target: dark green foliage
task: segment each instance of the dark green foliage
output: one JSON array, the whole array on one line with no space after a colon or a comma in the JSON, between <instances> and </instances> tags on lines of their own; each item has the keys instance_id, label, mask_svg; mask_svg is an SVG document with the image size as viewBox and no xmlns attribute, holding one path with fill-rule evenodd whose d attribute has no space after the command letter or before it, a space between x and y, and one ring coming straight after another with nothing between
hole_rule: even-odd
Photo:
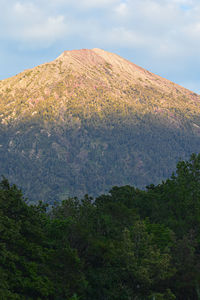
<instances>
[{"instance_id":1,"label":"dark green foliage","mask_svg":"<svg viewBox=\"0 0 200 300\"><path fill-rule=\"evenodd\" d=\"M158 185L149 185L145 191L129 186L113 187L108 195L102 195L95 199L87 195L80 201L76 198L69 198L61 203L53 206L51 210L46 211L46 205L40 204L32 206L28 205L24 199L21 192L15 185L11 186L5 178L1 181L0 188L0 294L3 299L31 299L82 300L154 300L199 300L200 290L200 193L200 155L193 154L189 161L180 161L177 165L177 171L172 177Z\"/></svg>"},{"instance_id":2,"label":"dark green foliage","mask_svg":"<svg viewBox=\"0 0 200 300\"><path fill-rule=\"evenodd\" d=\"M21 191L14 186L10 186L7 180L3 179L0 189L0 275L1 279L0 288L0 294L3 299L65 299L73 294L73 289L76 290L81 283L74 282L74 273L77 281L79 277L79 261L74 250L73 251L67 243L64 248L57 250L58 246L55 245L56 235L59 229L55 227L55 234L51 240L49 237L51 233L49 222L50 221L46 214L44 205L40 204L37 206L28 206L22 196ZM64 279L65 270L68 272L67 286ZM68 285L73 279L73 287ZM60 258L62 263L56 263ZM69 273L69 267L73 270ZM57 277L59 283L57 286ZM60 283L61 289L58 288Z\"/></svg>"}]
</instances>

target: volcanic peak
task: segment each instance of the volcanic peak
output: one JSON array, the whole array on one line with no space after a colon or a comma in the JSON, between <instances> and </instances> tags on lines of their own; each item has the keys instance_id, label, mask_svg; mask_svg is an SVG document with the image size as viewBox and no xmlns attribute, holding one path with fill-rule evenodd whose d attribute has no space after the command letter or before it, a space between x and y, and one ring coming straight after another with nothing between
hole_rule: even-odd
<instances>
[{"instance_id":1,"label":"volcanic peak","mask_svg":"<svg viewBox=\"0 0 200 300\"><path fill-rule=\"evenodd\" d=\"M56 60L25 71L11 78L0 81L0 173L5 175L8 179L25 189L27 195L35 201L42 198L53 201L73 195L94 194L99 194L115 185L130 184L134 183L138 186L143 186L167 177L171 172L180 156L187 155L199 151L200 145L200 96L187 90L136 65L119 56L100 49L64 51ZM30 189L33 182L37 183ZM150 172L154 177L149 178Z\"/></svg>"},{"instance_id":2,"label":"volcanic peak","mask_svg":"<svg viewBox=\"0 0 200 300\"><path fill-rule=\"evenodd\" d=\"M104 67L108 68L112 70L112 74L117 74L121 80L125 80L131 83L142 84L144 86L150 87L154 86L165 93L169 93L173 92L173 94L181 93L187 94L189 97L196 98L197 95L179 85L174 83L151 72L127 60L116 54L97 48L89 49L71 50L65 51L55 60L62 61L65 67L74 69L74 71L80 72L80 70L85 71L85 68L100 68Z\"/></svg>"},{"instance_id":3,"label":"volcanic peak","mask_svg":"<svg viewBox=\"0 0 200 300\"><path fill-rule=\"evenodd\" d=\"M161 114L174 115L178 110L181 114L190 118L200 111L199 106L200 96L170 81L148 71L117 55L98 48L64 51L58 58L53 61L25 71L13 77L0 82L0 123L7 124L14 120L14 121L39 115L46 116L47 119L61 119L64 111L69 115L87 116L91 117L97 114L104 116L108 111L114 113L119 112L125 114L129 112Z\"/></svg>"},{"instance_id":4,"label":"volcanic peak","mask_svg":"<svg viewBox=\"0 0 200 300\"><path fill-rule=\"evenodd\" d=\"M71 60L78 63L83 64L94 66L97 65L106 63L105 62L105 61L102 57L97 54L92 50L88 49L82 49L80 50L76 50L64 51L58 58L58 60L62 59L60 60L67 61L65 60L71 61Z\"/></svg>"}]
</instances>

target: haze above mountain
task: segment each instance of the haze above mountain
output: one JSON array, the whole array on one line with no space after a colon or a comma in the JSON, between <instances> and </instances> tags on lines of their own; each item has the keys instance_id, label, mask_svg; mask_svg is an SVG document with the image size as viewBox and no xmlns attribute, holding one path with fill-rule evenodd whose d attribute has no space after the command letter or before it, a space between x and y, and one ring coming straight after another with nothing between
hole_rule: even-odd
<instances>
[{"instance_id":1,"label":"haze above mountain","mask_svg":"<svg viewBox=\"0 0 200 300\"><path fill-rule=\"evenodd\" d=\"M178 160L188 158L191 153L199 151L200 121L200 96L184 88L146 70L116 55L100 49L64 51L56 60L25 71L13 77L0 81L0 173L6 176L10 181L20 185L31 201L44 200L51 202L75 195L80 196L86 193L94 195L107 191L114 185L121 185L130 184L142 187L151 183L157 183L171 174Z\"/></svg>"}]
</instances>

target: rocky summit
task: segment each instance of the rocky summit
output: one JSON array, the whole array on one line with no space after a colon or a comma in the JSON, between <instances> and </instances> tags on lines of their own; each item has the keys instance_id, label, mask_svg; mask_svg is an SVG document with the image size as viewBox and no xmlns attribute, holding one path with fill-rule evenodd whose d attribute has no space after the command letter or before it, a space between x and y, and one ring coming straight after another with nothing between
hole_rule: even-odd
<instances>
[{"instance_id":1,"label":"rocky summit","mask_svg":"<svg viewBox=\"0 0 200 300\"><path fill-rule=\"evenodd\" d=\"M108 191L113 185L125 185L130 184L142 188L151 183L157 184L170 175L179 159L187 159L192 152L200 152L200 96L172 82L150 72L116 55L100 49L64 51L56 60L25 71L13 77L0 81L0 173L22 188L25 194L32 203L42 200L52 203L66 198L70 196L96 195Z\"/></svg>"}]
</instances>

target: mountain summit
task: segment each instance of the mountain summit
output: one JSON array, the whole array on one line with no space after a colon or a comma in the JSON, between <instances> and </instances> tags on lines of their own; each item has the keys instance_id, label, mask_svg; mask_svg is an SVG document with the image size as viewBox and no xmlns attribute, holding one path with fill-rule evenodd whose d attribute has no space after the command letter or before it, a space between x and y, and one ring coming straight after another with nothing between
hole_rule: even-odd
<instances>
[{"instance_id":1,"label":"mountain summit","mask_svg":"<svg viewBox=\"0 0 200 300\"><path fill-rule=\"evenodd\" d=\"M114 185L134 184L141 188L150 183L157 183L170 175L178 160L188 158L191 152L198 152L200 144L200 96L170 81L152 73L116 55L97 48L90 50L86 49L63 52L58 58L53 61L25 71L11 78L0 81L0 172L23 188L27 196L34 202L38 199L52 201L61 199L74 195L80 196L86 193L95 195L107 191Z\"/></svg>"}]
</instances>

